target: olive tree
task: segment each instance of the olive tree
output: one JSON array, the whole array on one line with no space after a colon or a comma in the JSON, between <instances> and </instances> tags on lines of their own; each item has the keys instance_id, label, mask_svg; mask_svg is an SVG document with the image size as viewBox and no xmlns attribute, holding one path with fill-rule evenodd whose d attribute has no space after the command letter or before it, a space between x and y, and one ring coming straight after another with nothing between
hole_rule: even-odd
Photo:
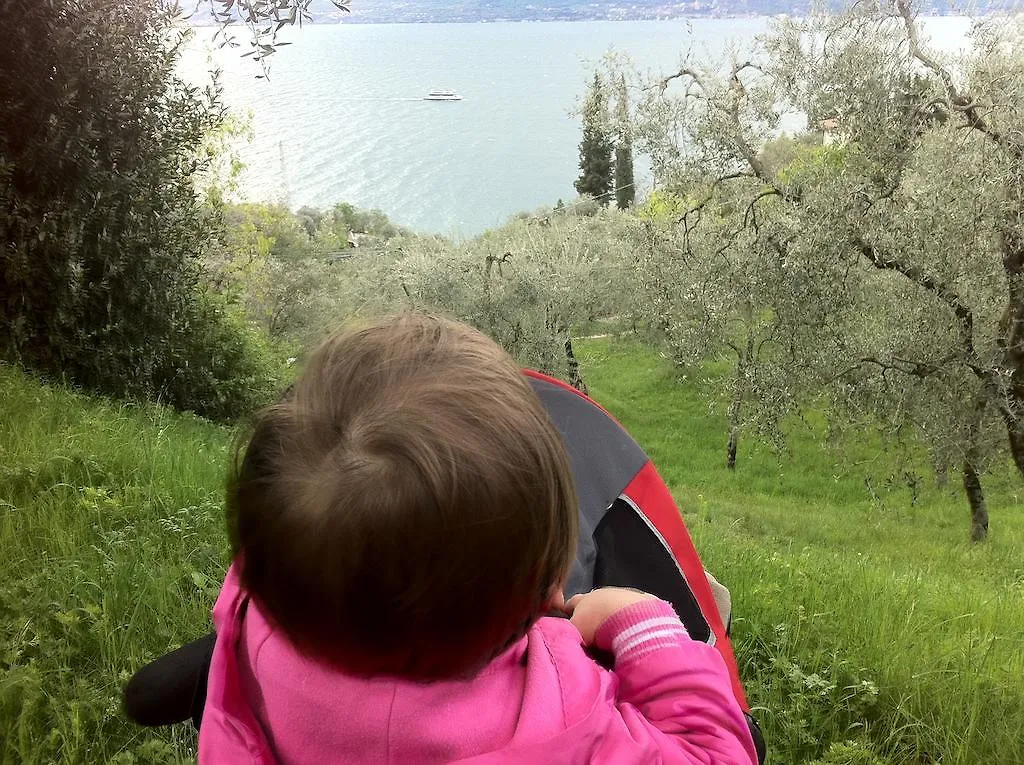
<instances>
[{"instance_id":1,"label":"olive tree","mask_svg":"<svg viewBox=\"0 0 1024 765\"><path fill-rule=\"evenodd\" d=\"M785 370L790 362L788 341L792 327L809 319L804 313L792 311L790 275L778 253L778 244L769 237L738 224L730 208L709 197L701 208L701 225L644 215L634 229L636 238L630 312L653 340L666 346L675 364L687 368L696 367L709 360L727 359L732 371L727 376L727 433L724 439L726 465L730 470L736 469L741 432L745 426L755 426L768 438L781 446L782 438L778 423L797 403ZM685 198L679 204L691 204Z\"/></svg>"},{"instance_id":2,"label":"olive tree","mask_svg":"<svg viewBox=\"0 0 1024 765\"><path fill-rule=\"evenodd\" d=\"M988 517L981 481L986 468L1006 450L1024 476L1024 238L1021 216L1024 188L1024 57L1020 20L1004 19L977 24L972 33L973 51L959 58L932 51L907 0L890 2L860 3L840 15L822 14L776 22L749 57L722 67L684 62L678 71L646 85L648 97L640 106L639 142L650 154L659 182L709 189L679 216L683 230L717 225L702 214L711 200L729 209L735 225L769 245L787 276L771 310L790 306L784 330L790 384L827 390L839 413L865 413L896 428L911 427L924 438L938 464L958 462L971 511L971 537L978 541L987 535ZM766 162L761 149L776 135L781 113L807 115L812 130L824 127L823 145L805 149L781 168ZM719 271L718 291L741 316L745 303L728 297L731 282L742 275L759 278L751 260L738 259Z\"/></svg>"},{"instance_id":3,"label":"olive tree","mask_svg":"<svg viewBox=\"0 0 1024 765\"><path fill-rule=\"evenodd\" d=\"M213 41L232 48L244 47L233 31L236 27L244 27L248 49L242 56L251 57L260 65L262 73L255 76L262 78L268 75L268 59L282 46L291 43L278 41L278 33L285 27L302 25L312 21L312 8L314 0L182 0L159 0L162 4L171 7L176 13L185 12L190 18L204 9L218 28ZM350 0L328 0L337 10L349 12Z\"/></svg>"},{"instance_id":4,"label":"olive tree","mask_svg":"<svg viewBox=\"0 0 1024 765\"><path fill-rule=\"evenodd\" d=\"M585 387L572 345L577 326L613 313L625 278L622 271L629 245L616 213L606 212L591 218L564 212L552 212L515 220L459 246L428 238L408 239L399 246L401 253L366 277L377 284L363 292L364 296L378 290L374 308L404 305L443 311L472 324L499 342L522 364L562 378L581 389Z\"/></svg>"}]
</instances>

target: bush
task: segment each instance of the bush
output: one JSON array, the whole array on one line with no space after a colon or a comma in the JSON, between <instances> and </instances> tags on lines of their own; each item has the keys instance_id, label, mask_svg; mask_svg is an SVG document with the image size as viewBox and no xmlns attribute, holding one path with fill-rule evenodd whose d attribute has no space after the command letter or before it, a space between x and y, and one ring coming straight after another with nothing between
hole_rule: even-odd
<instances>
[{"instance_id":1,"label":"bush","mask_svg":"<svg viewBox=\"0 0 1024 765\"><path fill-rule=\"evenodd\" d=\"M643 203L634 208L635 215L642 220L663 223L669 223L677 220L693 205L693 201L680 194L674 193L672 191L656 189L647 196Z\"/></svg>"},{"instance_id":2,"label":"bush","mask_svg":"<svg viewBox=\"0 0 1024 765\"><path fill-rule=\"evenodd\" d=\"M602 204L595 198L589 195L582 195L568 207L568 214L580 217L595 217L599 215L603 208Z\"/></svg>"},{"instance_id":3,"label":"bush","mask_svg":"<svg viewBox=\"0 0 1024 765\"><path fill-rule=\"evenodd\" d=\"M215 421L229 421L251 413L274 400L284 386L287 368L281 352L273 348L265 335L247 322L240 308L215 293L205 291L198 294L175 337L176 343L167 348L155 377L156 397L175 408L191 411Z\"/></svg>"},{"instance_id":4,"label":"bush","mask_svg":"<svg viewBox=\"0 0 1024 765\"><path fill-rule=\"evenodd\" d=\"M886 761L879 756L865 743L850 740L846 742L831 745L828 750L822 758L814 761L811 765L886 765Z\"/></svg>"},{"instance_id":5,"label":"bush","mask_svg":"<svg viewBox=\"0 0 1024 765\"><path fill-rule=\"evenodd\" d=\"M385 309L401 305L438 310L467 322L489 335L523 365L560 377L574 384L582 385L571 343L579 327L616 313L630 253L623 216L611 213L594 218L552 214L546 218L517 219L458 246L434 243L422 238L403 243L402 256L361 278L383 290L379 300Z\"/></svg>"},{"instance_id":6,"label":"bush","mask_svg":"<svg viewBox=\"0 0 1024 765\"><path fill-rule=\"evenodd\" d=\"M341 203L325 213L324 217L332 228L349 232L368 234L385 240L409 234L406 230L392 223L382 211L376 209L367 211L358 209L347 203Z\"/></svg>"},{"instance_id":7,"label":"bush","mask_svg":"<svg viewBox=\"0 0 1024 765\"><path fill-rule=\"evenodd\" d=\"M116 396L163 396L173 403L221 419L242 412L269 390L272 365L258 340L206 298L196 299L201 257L217 229L218 217L196 189L203 169L213 160L201 151L205 139L223 123L218 89L200 90L181 81L175 70L186 34L161 0L127 3L116 0L71 1L6 0L0 4L0 28L5 29L5 44L0 51L0 77L5 89L0 105L0 328L0 355L49 376Z\"/></svg>"}]
</instances>

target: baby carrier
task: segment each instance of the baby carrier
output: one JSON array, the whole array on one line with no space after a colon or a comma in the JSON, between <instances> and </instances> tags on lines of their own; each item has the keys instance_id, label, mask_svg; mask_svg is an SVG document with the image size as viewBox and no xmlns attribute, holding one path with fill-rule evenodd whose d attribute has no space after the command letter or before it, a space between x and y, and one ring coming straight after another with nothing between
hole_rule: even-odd
<instances>
[{"instance_id":1,"label":"baby carrier","mask_svg":"<svg viewBox=\"0 0 1024 765\"><path fill-rule=\"evenodd\" d=\"M692 639L710 644L720 652L729 670L734 693L747 718L761 764L765 759L765 744L760 730L749 710L728 635L731 610L728 591L704 570L675 501L647 455L617 421L589 397L560 381L533 371L524 371L563 438L570 459L579 498L580 532L576 557L565 592L566 598L602 586L632 587L650 593L672 604ZM164 725L191 719L198 727L205 701L206 679L215 638L211 635L187 645L145 666L130 680L125 690L126 711L133 720L145 725Z\"/></svg>"}]
</instances>

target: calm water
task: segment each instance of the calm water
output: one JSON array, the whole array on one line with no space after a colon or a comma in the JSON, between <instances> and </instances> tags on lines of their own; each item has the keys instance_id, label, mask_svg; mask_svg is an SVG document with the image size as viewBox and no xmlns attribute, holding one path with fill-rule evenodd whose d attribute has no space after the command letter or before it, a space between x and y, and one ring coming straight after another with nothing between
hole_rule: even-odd
<instances>
[{"instance_id":1,"label":"calm water","mask_svg":"<svg viewBox=\"0 0 1024 765\"><path fill-rule=\"evenodd\" d=\"M208 54L210 30L199 30L198 41L182 66L190 76L201 76L209 54L223 68L227 102L241 112L251 112L254 139L239 150L246 167L241 190L249 200L282 200L294 208L304 205L329 206L342 201L386 211L396 222L416 229L466 236L500 223L514 213L575 196L579 124L569 114L586 85L593 64L610 49L630 55L643 69L674 70L687 47L719 58L730 46L741 50L768 26L764 18L679 22L605 22L438 25L316 26L294 31L287 39L295 43L275 54L270 81L254 79L256 65L227 49ZM960 46L969 23L962 19L930 20L928 30L943 47ZM454 89L465 98L460 102L424 102L421 97L432 89Z\"/></svg>"}]
</instances>

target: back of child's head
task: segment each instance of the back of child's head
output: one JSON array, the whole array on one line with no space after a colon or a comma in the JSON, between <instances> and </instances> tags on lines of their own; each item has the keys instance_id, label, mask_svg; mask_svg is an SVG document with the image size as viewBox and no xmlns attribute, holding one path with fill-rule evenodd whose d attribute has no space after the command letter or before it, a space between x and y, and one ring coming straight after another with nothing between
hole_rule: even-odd
<instances>
[{"instance_id":1,"label":"back of child's head","mask_svg":"<svg viewBox=\"0 0 1024 765\"><path fill-rule=\"evenodd\" d=\"M562 442L536 395L511 358L491 340L463 324L421 314L407 314L331 337L313 355L285 400L258 415L251 437L228 485L228 520L242 582L268 618L307 656L355 674L384 674L426 680L471 674L522 634L540 616L565 575L575 550L577 515L575 492Z\"/></svg>"}]
</instances>

